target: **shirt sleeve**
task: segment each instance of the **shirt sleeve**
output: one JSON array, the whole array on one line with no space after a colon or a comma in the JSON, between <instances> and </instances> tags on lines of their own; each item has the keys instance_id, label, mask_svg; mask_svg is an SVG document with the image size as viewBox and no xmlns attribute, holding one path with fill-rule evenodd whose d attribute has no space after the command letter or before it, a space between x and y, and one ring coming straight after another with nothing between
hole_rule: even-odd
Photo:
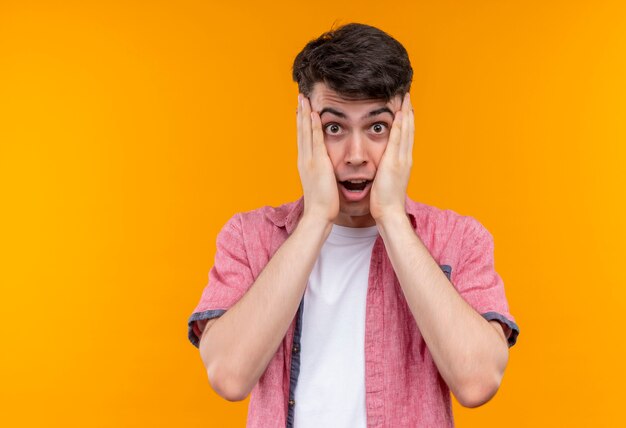
<instances>
[{"instance_id":1,"label":"shirt sleeve","mask_svg":"<svg viewBox=\"0 0 626 428\"><path fill-rule=\"evenodd\" d=\"M479 313L487 320L496 320L510 330L508 340L509 348L515 344L520 330L510 312L505 294L503 280L495 270L494 263L494 242L492 234L474 218L468 216L468 222L465 232L460 259L456 274L453 278L453 284L464 299Z\"/></svg>"},{"instance_id":2,"label":"shirt sleeve","mask_svg":"<svg viewBox=\"0 0 626 428\"><path fill-rule=\"evenodd\" d=\"M199 302L188 320L188 338L194 346L199 347L199 339L208 320L220 316L233 306L245 293L254 281L244 244L240 216L235 214L226 224L217 235L215 262L209 273L208 283L204 289Z\"/></svg>"}]
</instances>

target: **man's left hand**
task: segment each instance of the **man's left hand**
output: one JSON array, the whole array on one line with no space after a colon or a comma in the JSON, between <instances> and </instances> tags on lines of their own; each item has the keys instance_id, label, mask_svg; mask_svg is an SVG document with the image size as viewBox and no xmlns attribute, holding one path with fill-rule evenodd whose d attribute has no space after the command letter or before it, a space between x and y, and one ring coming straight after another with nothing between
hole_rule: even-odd
<instances>
[{"instance_id":1,"label":"man's left hand","mask_svg":"<svg viewBox=\"0 0 626 428\"><path fill-rule=\"evenodd\" d=\"M401 110L396 113L386 148L381 160L372 186L370 198L370 213L378 224L386 218L400 215L405 216L405 200L412 162L412 154L414 135L414 116L409 93L406 93L402 103Z\"/></svg>"}]
</instances>

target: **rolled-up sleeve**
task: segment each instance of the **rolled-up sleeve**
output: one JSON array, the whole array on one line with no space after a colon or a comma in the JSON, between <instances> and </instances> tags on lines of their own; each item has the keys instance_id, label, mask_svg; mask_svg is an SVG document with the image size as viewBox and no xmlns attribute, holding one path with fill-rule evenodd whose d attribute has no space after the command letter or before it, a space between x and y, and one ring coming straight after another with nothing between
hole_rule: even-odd
<instances>
[{"instance_id":1,"label":"rolled-up sleeve","mask_svg":"<svg viewBox=\"0 0 626 428\"><path fill-rule=\"evenodd\" d=\"M479 313L488 321L496 320L510 329L508 340L509 347L516 343L519 332L519 328L509 310L509 306L505 294L503 280L495 270L494 263L494 243L493 236L482 224L472 217L468 217L464 235L460 260L456 274L452 276L451 281L463 298Z\"/></svg>"},{"instance_id":2,"label":"rolled-up sleeve","mask_svg":"<svg viewBox=\"0 0 626 428\"><path fill-rule=\"evenodd\" d=\"M200 338L206 322L210 319L220 316L233 306L245 293L253 282L253 278L245 248L242 231L240 215L235 215L227 222L218 235L216 245L216 251L214 264L209 273L208 283L204 289L199 302L188 320L188 338L194 346L198 347Z\"/></svg>"}]
</instances>

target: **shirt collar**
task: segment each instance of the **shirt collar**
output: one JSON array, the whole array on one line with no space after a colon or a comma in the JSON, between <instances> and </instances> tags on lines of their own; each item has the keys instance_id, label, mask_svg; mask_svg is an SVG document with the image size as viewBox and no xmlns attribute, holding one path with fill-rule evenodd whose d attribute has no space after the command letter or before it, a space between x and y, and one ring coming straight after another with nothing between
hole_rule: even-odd
<instances>
[{"instance_id":1,"label":"shirt collar","mask_svg":"<svg viewBox=\"0 0 626 428\"><path fill-rule=\"evenodd\" d=\"M302 197L295 201L275 208L269 208L266 212L266 217L277 227L285 227L289 235L291 233L297 224L300 217L303 211L304 203L303 197Z\"/></svg>"},{"instance_id":2,"label":"shirt collar","mask_svg":"<svg viewBox=\"0 0 626 428\"><path fill-rule=\"evenodd\" d=\"M302 196L299 199L291 203L283 205L279 207L271 209L266 213L267 218L278 227L285 227L288 234L291 234L297 225L299 219L302 214L304 206L304 200ZM411 224L414 230L418 229L416 219L417 211L413 202L406 195L405 202L405 208Z\"/></svg>"}]
</instances>

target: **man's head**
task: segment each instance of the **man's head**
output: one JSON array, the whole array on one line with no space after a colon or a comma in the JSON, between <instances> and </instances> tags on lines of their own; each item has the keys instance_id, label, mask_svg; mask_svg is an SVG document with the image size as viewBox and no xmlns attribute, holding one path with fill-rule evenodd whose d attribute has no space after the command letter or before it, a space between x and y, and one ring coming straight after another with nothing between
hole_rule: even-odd
<instances>
[{"instance_id":1,"label":"man's head","mask_svg":"<svg viewBox=\"0 0 626 428\"><path fill-rule=\"evenodd\" d=\"M407 52L401 44L382 31L370 26L359 24L348 24L309 42L296 58L293 67L293 78L298 84L300 92L310 99L312 110L320 114L325 143L338 183L340 211L337 223L348 226L359 226L374 225L369 210L369 193L379 164L386 147L395 113L400 110L404 94L409 91L412 77L412 70Z\"/></svg>"},{"instance_id":2,"label":"man's head","mask_svg":"<svg viewBox=\"0 0 626 428\"><path fill-rule=\"evenodd\" d=\"M383 31L371 26L355 23L350 23L323 34L318 38L310 41L296 57L293 66L293 80L298 83L299 92L310 98L315 83L322 82L345 99L382 99L386 101L397 95L403 96L410 88L413 73L407 52L401 44Z\"/></svg>"}]
</instances>

